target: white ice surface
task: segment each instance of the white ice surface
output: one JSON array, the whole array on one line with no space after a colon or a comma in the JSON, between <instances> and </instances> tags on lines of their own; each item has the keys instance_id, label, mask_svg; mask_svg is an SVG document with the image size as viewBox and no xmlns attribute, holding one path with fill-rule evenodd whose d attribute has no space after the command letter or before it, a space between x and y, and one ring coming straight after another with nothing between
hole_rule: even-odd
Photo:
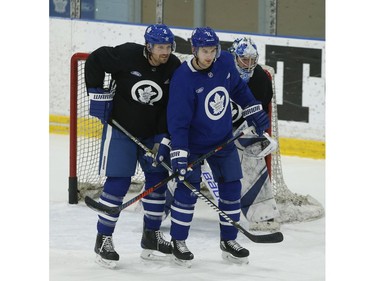
<instances>
[{"instance_id":1,"label":"white ice surface","mask_svg":"<svg viewBox=\"0 0 375 281\"><path fill-rule=\"evenodd\" d=\"M97 216L95 212L90 209L82 202L77 205L68 205L68 137L50 134L49 228L49 280L58 281L88 280L93 281L114 280L143 280L162 281L209 280L222 281L235 280L258 281L271 280L300 281L325 281L325 218L309 222L293 224L284 224L281 229L286 240L278 244L257 244L252 242L239 232L238 242L250 250L249 265L228 264L222 260L219 245L218 214L205 203L198 199L196 210L187 244L195 256L192 267L186 268L170 263L144 261L140 257L141 248L140 243L142 227L142 215L131 206L122 212L114 234L114 243L120 258L117 269L112 270L103 268L94 263L95 255L93 249L95 241ZM285 182L294 193L309 194L325 205L325 161L293 157L282 157L282 162ZM165 236L169 239L169 229L170 223L169 218L162 226ZM133 198L137 193L129 193L125 200ZM241 224L246 227L247 221L242 219Z\"/></svg>"}]
</instances>

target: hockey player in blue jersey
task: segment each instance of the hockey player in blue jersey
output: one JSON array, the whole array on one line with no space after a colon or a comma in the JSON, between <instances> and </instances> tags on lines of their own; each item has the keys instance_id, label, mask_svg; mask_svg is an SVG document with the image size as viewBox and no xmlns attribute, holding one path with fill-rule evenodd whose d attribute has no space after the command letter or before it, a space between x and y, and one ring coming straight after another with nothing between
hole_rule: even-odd
<instances>
[{"instance_id":1,"label":"hockey player in blue jersey","mask_svg":"<svg viewBox=\"0 0 375 281\"><path fill-rule=\"evenodd\" d=\"M273 190L266 164L265 157L277 149L277 141L265 134L261 139L253 135L249 135L239 139L235 142L240 156L243 175L241 182L242 186L241 195L241 209L243 214L250 223L249 230L275 231L280 229L280 224L274 219L280 216L280 214L273 194ZM264 110L268 113L273 94L272 75L258 63L259 56L256 45L249 35L235 39L232 45L228 50L232 53L237 69L242 79L245 81L257 100L261 102ZM247 123L242 116L242 108L237 104L232 101L232 110L233 126L235 131L234 134L247 128ZM215 200L218 198L217 185L213 180L212 174L206 161L202 167L202 179Z\"/></svg>"},{"instance_id":2,"label":"hockey player in blue jersey","mask_svg":"<svg viewBox=\"0 0 375 281\"><path fill-rule=\"evenodd\" d=\"M115 120L145 145L158 154L158 158L169 158L169 149L166 144L170 141L167 138L166 110L169 93L169 83L175 69L181 64L179 59L171 52L175 49L174 35L166 25L158 24L147 27L144 35L145 45L133 43L127 43L114 47L101 47L91 53L85 64L85 80L90 100L90 115L99 118L104 125L102 136L100 156L100 173L107 177L99 201L108 206L122 205L123 200L129 189L132 177L135 173L137 160L140 164L145 174L145 190L153 186L168 176L168 172L161 166L155 167L148 160L141 148L112 124L110 120ZM166 186L162 186L152 193L142 199L143 207L145 211L143 222L144 227L141 242L142 252L141 256L146 259L153 258L152 252L156 250L167 255L171 255L171 247L170 242L165 240L160 228L164 206ZM110 215L99 214L97 225L97 237L94 250L97 254L97 262L108 267L114 267L119 256L114 248L112 236L120 214ZM111 74L112 80L110 89L103 89L103 81L106 73Z\"/></svg>"},{"instance_id":3,"label":"hockey player in blue jersey","mask_svg":"<svg viewBox=\"0 0 375 281\"><path fill-rule=\"evenodd\" d=\"M268 116L262 108L261 103L256 100L247 85L241 78L236 68L232 55L226 51L221 51L219 39L214 30L209 27L200 27L193 31L191 39L193 58L185 61L175 72L171 81L167 115L168 128L171 139L171 163L173 171L178 173L177 184L171 209L171 221L172 253L176 262L189 265L194 256L190 251L186 244L197 198L183 183L184 179L188 180L196 189L200 191L201 171L200 165L195 166L192 170L187 168L189 163L216 147L233 136L232 116L230 104L230 98L243 108L243 116L251 126L255 127L258 135L262 135L269 126ZM219 188L220 199L219 208L228 214L235 221L239 221L240 217L241 182L242 174L240 159L236 148L233 143L207 159ZM249 251L241 246L236 241L238 230L224 219L220 217L220 247L224 258L240 263L248 261Z\"/></svg>"}]
</instances>

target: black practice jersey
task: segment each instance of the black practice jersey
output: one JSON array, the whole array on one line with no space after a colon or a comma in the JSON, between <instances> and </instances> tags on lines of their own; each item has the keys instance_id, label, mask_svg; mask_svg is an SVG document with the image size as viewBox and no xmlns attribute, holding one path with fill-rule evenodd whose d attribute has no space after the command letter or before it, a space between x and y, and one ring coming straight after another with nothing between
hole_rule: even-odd
<instances>
[{"instance_id":1,"label":"black practice jersey","mask_svg":"<svg viewBox=\"0 0 375 281\"><path fill-rule=\"evenodd\" d=\"M169 94L169 86L170 80L175 69L181 64L179 59L175 55L171 54L169 60L164 64L155 67L150 64L145 54L145 46L134 43L126 43L115 47L101 47L90 54L85 64L85 80L87 88L102 88L105 73L109 73L116 84L116 88L115 95L113 99L113 107L109 124L113 118L133 135L137 137L148 137L162 133L167 133L166 110Z\"/></svg>"},{"instance_id":2,"label":"black practice jersey","mask_svg":"<svg viewBox=\"0 0 375 281\"><path fill-rule=\"evenodd\" d=\"M267 113L270 111L268 107L272 99L273 95L273 91L272 82L270 78L265 71L260 65L257 65L254 70L253 76L252 76L247 84L251 90L254 96L258 101L262 103L263 110ZM243 123L244 119L236 115L232 112L234 124L232 126L237 127ZM239 105L232 104L235 107Z\"/></svg>"},{"instance_id":3,"label":"black practice jersey","mask_svg":"<svg viewBox=\"0 0 375 281\"><path fill-rule=\"evenodd\" d=\"M264 110L268 113L268 106L272 99L273 95L273 91L272 82L270 78L266 73L264 69L259 65L257 65L254 70L253 76L249 79L248 85L253 93L253 94L257 100L261 102Z\"/></svg>"}]
</instances>

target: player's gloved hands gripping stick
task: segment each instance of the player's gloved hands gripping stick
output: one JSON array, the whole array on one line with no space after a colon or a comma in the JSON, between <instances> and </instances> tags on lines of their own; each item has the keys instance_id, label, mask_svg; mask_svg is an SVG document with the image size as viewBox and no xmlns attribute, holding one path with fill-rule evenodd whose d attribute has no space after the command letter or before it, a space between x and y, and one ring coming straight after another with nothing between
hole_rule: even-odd
<instances>
[{"instance_id":1,"label":"player's gloved hands gripping stick","mask_svg":"<svg viewBox=\"0 0 375 281\"><path fill-rule=\"evenodd\" d=\"M170 150L170 140L167 134L159 134L154 137L154 142L155 144L153 148L150 152L147 152L144 156L147 162L151 163L155 166L160 164L163 161L169 158Z\"/></svg>"},{"instance_id":2,"label":"player's gloved hands gripping stick","mask_svg":"<svg viewBox=\"0 0 375 281\"><path fill-rule=\"evenodd\" d=\"M188 177L192 170L191 168L188 168L188 158L187 160L188 155L188 151L181 149L175 149L170 152L171 163L172 169L174 173L178 173L180 175L175 179L179 182L183 181Z\"/></svg>"}]
</instances>

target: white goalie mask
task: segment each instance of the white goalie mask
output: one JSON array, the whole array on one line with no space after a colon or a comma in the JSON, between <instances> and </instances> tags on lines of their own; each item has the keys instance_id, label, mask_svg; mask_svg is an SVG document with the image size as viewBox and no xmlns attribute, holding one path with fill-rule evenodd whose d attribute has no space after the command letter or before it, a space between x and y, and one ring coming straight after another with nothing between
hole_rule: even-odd
<instances>
[{"instance_id":1,"label":"white goalie mask","mask_svg":"<svg viewBox=\"0 0 375 281\"><path fill-rule=\"evenodd\" d=\"M235 60L236 67L239 72L241 77L245 82L249 81L253 74L254 70L258 63L259 56L256 45L250 37L243 37L241 38L237 38L233 43L229 50L233 55Z\"/></svg>"},{"instance_id":2,"label":"white goalie mask","mask_svg":"<svg viewBox=\"0 0 375 281\"><path fill-rule=\"evenodd\" d=\"M249 127L253 130L250 130L251 133L246 134L240 138L235 141L235 144L238 149L242 151L246 150L247 154L248 154L252 157L257 158L263 158L268 155L272 153L276 150L278 146L277 141L272 138L269 134L265 132L262 136L258 136L255 131L255 127ZM247 122L245 120L237 129L234 135L235 135L248 128Z\"/></svg>"}]
</instances>

